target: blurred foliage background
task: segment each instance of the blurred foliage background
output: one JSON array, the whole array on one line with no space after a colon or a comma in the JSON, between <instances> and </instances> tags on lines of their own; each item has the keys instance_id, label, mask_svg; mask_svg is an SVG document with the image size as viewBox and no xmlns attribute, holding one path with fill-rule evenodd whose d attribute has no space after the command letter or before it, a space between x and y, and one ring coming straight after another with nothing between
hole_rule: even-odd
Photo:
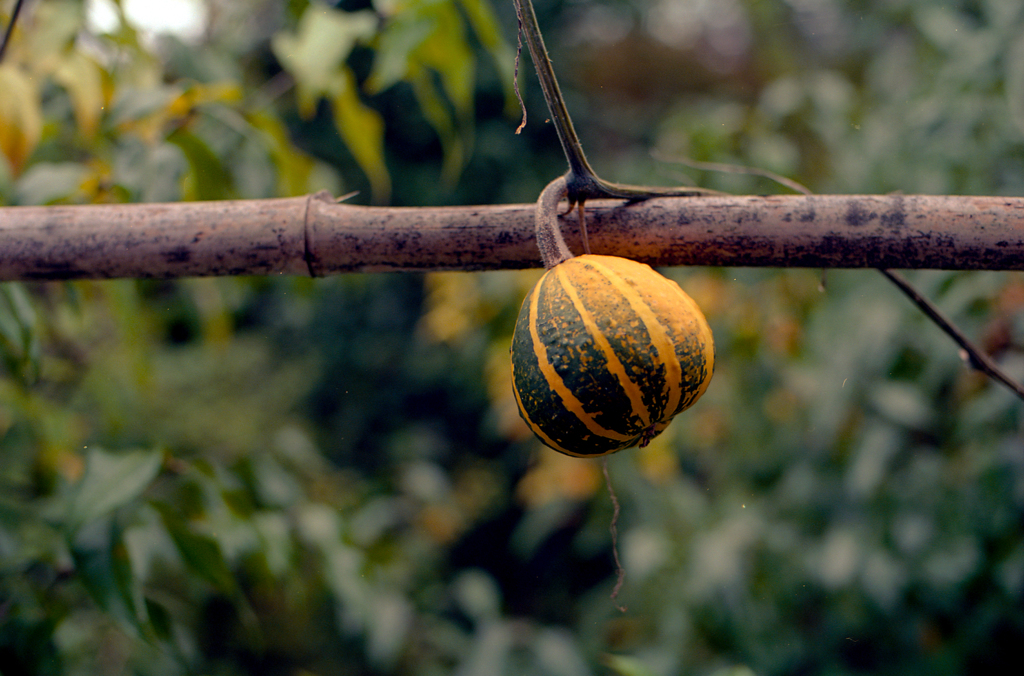
<instances>
[{"instance_id":1,"label":"blurred foliage background","mask_svg":"<svg viewBox=\"0 0 1024 676\"><path fill-rule=\"evenodd\" d=\"M667 269L702 306L716 334L718 369L707 395L647 448L612 456L609 469L623 506L618 533L627 582L615 602L609 502L598 464L544 450L518 419L510 389L507 351L517 307L539 272L355 275L319 280L275 278L3 284L0 293L0 666L1 674L414 674L418 675L945 674L1004 672L1020 664L1024 625L1024 427L1019 400L965 367L951 342L878 275L868 271ZM511 84L516 25L511 3L482 0L179 0L173 2L39 0L29 3L0 72L0 205L250 198L359 190L355 201L412 205L528 202L565 167L527 58L519 75L531 117L521 136ZM743 164L786 174L816 191L1024 195L1024 5L1014 0L534 0L572 111L595 168L609 180L670 184L689 182L742 194L780 190L755 176L689 170L671 158ZM1018 379L1024 378L1024 277L1019 274L919 272L911 278Z\"/></svg>"}]
</instances>

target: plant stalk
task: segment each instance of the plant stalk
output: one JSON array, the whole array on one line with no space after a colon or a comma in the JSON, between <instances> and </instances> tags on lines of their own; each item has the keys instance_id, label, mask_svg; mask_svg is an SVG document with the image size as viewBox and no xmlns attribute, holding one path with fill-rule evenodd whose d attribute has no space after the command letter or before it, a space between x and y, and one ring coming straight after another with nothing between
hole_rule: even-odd
<instances>
[{"instance_id":1,"label":"plant stalk","mask_svg":"<svg viewBox=\"0 0 1024 676\"><path fill-rule=\"evenodd\" d=\"M614 183L601 179L588 163L558 84L537 20L531 0L513 0L522 33L531 54L552 121L569 165L569 170L565 177L570 209L577 204L582 205L587 199L616 198L637 201L664 196L696 196L722 193L706 189L687 187L672 188L648 186L637 186ZM583 224L582 208L579 215Z\"/></svg>"}]
</instances>

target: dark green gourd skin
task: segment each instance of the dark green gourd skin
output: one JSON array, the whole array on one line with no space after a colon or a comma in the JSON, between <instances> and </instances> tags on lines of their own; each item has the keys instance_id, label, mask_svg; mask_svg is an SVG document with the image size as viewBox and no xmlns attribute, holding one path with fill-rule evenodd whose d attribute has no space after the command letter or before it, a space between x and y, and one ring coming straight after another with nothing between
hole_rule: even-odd
<instances>
[{"instance_id":1,"label":"dark green gourd skin","mask_svg":"<svg viewBox=\"0 0 1024 676\"><path fill-rule=\"evenodd\" d=\"M541 441L561 453L583 457L600 456L645 443L662 431L676 414L692 405L707 387L714 367L714 350L710 330L697 305L672 282L645 265L617 257L586 255L567 260L546 272L522 305L512 343L513 383L521 415Z\"/></svg>"}]
</instances>

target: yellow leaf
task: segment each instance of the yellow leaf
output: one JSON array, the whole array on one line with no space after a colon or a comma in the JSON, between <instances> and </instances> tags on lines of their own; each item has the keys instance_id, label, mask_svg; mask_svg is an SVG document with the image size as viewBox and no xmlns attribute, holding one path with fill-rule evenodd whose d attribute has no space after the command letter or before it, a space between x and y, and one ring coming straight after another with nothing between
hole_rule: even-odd
<instances>
[{"instance_id":1,"label":"yellow leaf","mask_svg":"<svg viewBox=\"0 0 1024 676\"><path fill-rule=\"evenodd\" d=\"M537 456L535 462L520 481L516 488L516 494L519 500L530 509L536 509L557 500L585 500L592 496L601 487L601 471L598 463L582 462L578 459L543 449Z\"/></svg>"},{"instance_id":2,"label":"yellow leaf","mask_svg":"<svg viewBox=\"0 0 1024 676\"><path fill-rule=\"evenodd\" d=\"M280 194L287 196L301 195L308 192L309 179L314 166L312 159L294 146L286 128L279 118L266 113L258 111L247 116L252 127L260 133L277 168Z\"/></svg>"},{"instance_id":3,"label":"yellow leaf","mask_svg":"<svg viewBox=\"0 0 1024 676\"><path fill-rule=\"evenodd\" d=\"M457 10L450 4L436 5L432 13L435 24L435 30L417 49L417 59L422 63L437 71L440 76L445 92L461 116L468 116L472 115L473 93L475 82L475 57L466 39L463 23Z\"/></svg>"},{"instance_id":4,"label":"yellow leaf","mask_svg":"<svg viewBox=\"0 0 1024 676\"><path fill-rule=\"evenodd\" d=\"M468 158L468 141L459 135L447 107L433 84L433 79L428 72L423 71L409 81L424 116L439 136L443 149L442 182L446 189L450 190L454 188Z\"/></svg>"},{"instance_id":5,"label":"yellow leaf","mask_svg":"<svg viewBox=\"0 0 1024 676\"><path fill-rule=\"evenodd\" d=\"M35 75L51 74L58 67L65 54L73 44L84 20L83 3L66 0L37 4L32 29L27 31L24 38L22 56L23 63L31 67Z\"/></svg>"},{"instance_id":6,"label":"yellow leaf","mask_svg":"<svg viewBox=\"0 0 1024 676\"><path fill-rule=\"evenodd\" d=\"M54 73L54 79L65 88L70 98L76 123L84 136L90 137L94 135L99 125L99 121L106 105L105 92L102 69L95 61L79 52L72 52L60 65Z\"/></svg>"},{"instance_id":7,"label":"yellow leaf","mask_svg":"<svg viewBox=\"0 0 1024 676\"><path fill-rule=\"evenodd\" d=\"M241 100L242 96L241 87L235 82L222 82L221 83L193 84L189 86L168 105L166 112L169 118L183 118L188 116L199 106L211 103L233 103Z\"/></svg>"},{"instance_id":8,"label":"yellow leaf","mask_svg":"<svg viewBox=\"0 0 1024 676\"><path fill-rule=\"evenodd\" d=\"M390 195L391 183L384 159L384 121L379 113L362 102L357 93L355 79L350 70L344 68L339 72L333 85L334 90L333 103L335 124L343 140L356 161L370 181L373 201L378 204L386 203Z\"/></svg>"},{"instance_id":9,"label":"yellow leaf","mask_svg":"<svg viewBox=\"0 0 1024 676\"><path fill-rule=\"evenodd\" d=\"M490 3L486 0L460 0L460 4L481 44L490 54L501 77L505 92L507 114L513 119L521 114L513 92L514 66L513 52L502 37L502 31Z\"/></svg>"},{"instance_id":10,"label":"yellow leaf","mask_svg":"<svg viewBox=\"0 0 1024 676\"><path fill-rule=\"evenodd\" d=\"M0 98L0 151L7 159L14 174L19 175L25 163L40 140L43 120L39 95L35 82L23 71L12 65L0 65L0 90L3 94Z\"/></svg>"},{"instance_id":11,"label":"yellow leaf","mask_svg":"<svg viewBox=\"0 0 1024 676\"><path fill-rule=\"evenodd\" d=\"M195 104L199 105L211 103L236 103L242 100L243 96L242 86L237 82L231 81L223 81L195 85L191 88L194 92Z\"/></svg>"}]
</instances>

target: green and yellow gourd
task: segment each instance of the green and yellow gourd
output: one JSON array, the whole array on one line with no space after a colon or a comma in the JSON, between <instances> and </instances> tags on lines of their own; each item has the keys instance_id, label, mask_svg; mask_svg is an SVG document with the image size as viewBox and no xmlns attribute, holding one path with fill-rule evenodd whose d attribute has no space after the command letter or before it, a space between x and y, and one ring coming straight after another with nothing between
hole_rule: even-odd
<instances>
[{"instance_id":1,"label":"green and yellow gourd","mask_svg":"<svg viewBox=\"0 0 1024 676\"><path fill-rule=\"evenodd\" d=\"M666 428L674 416L689 407L705 392L713 373L715 353L710 329L698 305L675 283L644 264L620 257L586 254L561 261L549 268L522 304L511 347L513 385L520 414L542 443L558 451L576 457L601 456L647 442Z\"/></svg>"},{"instance_id":2,"label":"green and yellow gourd","mask_svg":"<svg viewBox=\"0 0 1024 676\"><path fill-rule=\"evenodd\" d=\"M691 405L705 392L714 370L714 347L710 330L701 310L677 285L643 264L617 257L590 255L583 203L593 199L624 199L628 203L660 197L694 197L714 192L696 188L662 188L611 183L598 177L587 161L562 96L530 0L514 0L523 38L531 53L550 116L569 166L567 173L549 183L541 193L534 213L536 240L546 272L525 300L517 321L511 351L514 390L521 415L533 432L547 445L565 454L583 457L601 456L646 442L665 429L674 416ZM574 258L561 233L558 204L567 197L569 213L578 206L578 224L585 254Z\"/></svg>"}]
</instances>

